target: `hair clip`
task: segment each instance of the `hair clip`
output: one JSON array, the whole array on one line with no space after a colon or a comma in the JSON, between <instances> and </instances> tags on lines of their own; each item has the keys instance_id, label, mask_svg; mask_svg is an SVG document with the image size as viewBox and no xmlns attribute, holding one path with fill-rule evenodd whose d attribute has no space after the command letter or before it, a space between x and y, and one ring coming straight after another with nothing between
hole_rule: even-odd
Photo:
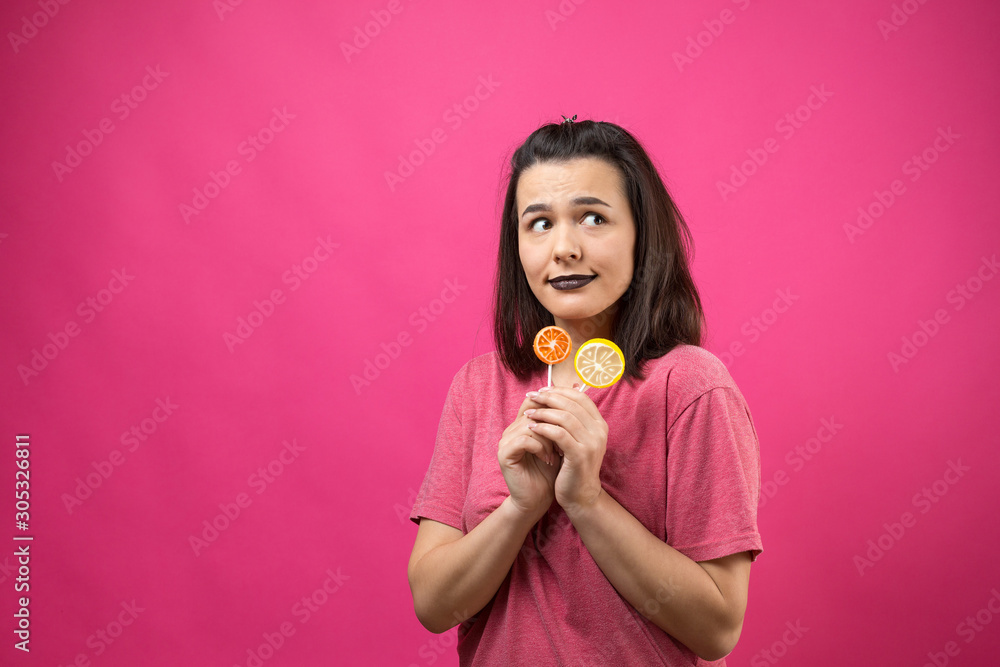
<instances>
[{"instance_id":1,"label":"hair clip","mask_svg":"<svg viewBox=\"0 0 1000 667\"><path fill-rule=\"evenodd\" d=\"M572 123L577 119L577 115L575 114L570 118L568 118L564 115L562 115L563 119L564 119L561 124Z\"/></svg>"}]
</instances>

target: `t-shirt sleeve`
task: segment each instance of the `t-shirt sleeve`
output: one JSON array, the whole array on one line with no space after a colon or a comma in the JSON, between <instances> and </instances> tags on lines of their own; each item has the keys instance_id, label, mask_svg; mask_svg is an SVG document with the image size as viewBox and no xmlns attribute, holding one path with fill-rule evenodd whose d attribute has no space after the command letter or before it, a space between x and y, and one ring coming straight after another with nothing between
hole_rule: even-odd
<instances>
[{"instance_id":1,"label":"t-shirt sleeve","mask_svg":"<svg viewBox=\"0 0 1000 667\"><path fill-rule=\"evenodd\" d=\"M753 561L763 550L757 526L757 510L760 486L760 462L759 443L749 410L737 389L719 386L702 393L689 404L668 428L666 534L668 544L695 561L709 560L749 550Z\"/></svg>"},{"instance_id":2,"label":"t-shirt sleeve","mask_svg":"<svg viewBox=\"0 0 1000 667\"><path fill-rule=\"evenodd\" d=\"M419 524L420 518L427 518L462 530L462 517L467 485L467 444L465 440L457 397L463 394L462 390L465 374L464 368L454 378L447 394L439 423L436 439L430 462L410 515L412 521Z\"/></svg>"}]
</instances>

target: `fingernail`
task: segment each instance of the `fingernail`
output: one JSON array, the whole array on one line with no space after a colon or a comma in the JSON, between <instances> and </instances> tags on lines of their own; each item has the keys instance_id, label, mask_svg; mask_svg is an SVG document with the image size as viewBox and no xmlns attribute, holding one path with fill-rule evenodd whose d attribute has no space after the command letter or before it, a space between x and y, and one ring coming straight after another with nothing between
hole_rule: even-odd
<instances>
[{"instance_id":1,"label":"fingernail","mask_svg":"<svg viewBox=\"0 0 1000 667\"><path fill-rule=\"evenodd\" d=\"M535 411L535 409L530 409L528 410L527 410L523 413L526 417L530 417Z\"/></svg>"},{"instance_id":2,"label":"fingernail","mask_svg":"<svg viewBox=\"0 0 1000 667\"><path fill-rule=\"evenodd\" d=\"M543 387L538 390L540 392L545 392L550 390L552 388L547 386L545 387Z\"/></svg>"},{"instance_id":3,"label":"fingernail","mask_svg":"<svg viewBox=\"0 0 1000 667\"><path fill-rule=\"evenodd\" d=\"M526 393L526 397L533 399L538 397L538 392L532 391L530 391Z\"/></svg>"}]
</instances>

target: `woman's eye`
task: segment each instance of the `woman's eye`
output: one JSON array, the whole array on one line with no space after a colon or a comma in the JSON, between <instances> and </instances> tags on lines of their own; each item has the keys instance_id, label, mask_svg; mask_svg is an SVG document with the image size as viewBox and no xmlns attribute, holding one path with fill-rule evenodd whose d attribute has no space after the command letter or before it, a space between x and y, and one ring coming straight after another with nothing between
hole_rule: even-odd
<instances>
[{"instance_id":1,"label":"woman's eye","mask_svg":"<svg viewBox=\"0 0 1000 667\"><path fill-rule=\"evenodd\" d=\"M590 219L594 219L594 226L602 224L607 221L601 215L594 213L589 213L584 216L584 221Z\"/></svg>"},{"instance_id":2,"label":"woman's eye","mask_svg":"<svg viewBox=\"0 0 1000 667\"><path fill-rule=\"evenodd\" d=\"M546 219L541 218L533 221L529 224L529 231L544 231L550 227L551 223Z\"/></svg>"}]
</instances>

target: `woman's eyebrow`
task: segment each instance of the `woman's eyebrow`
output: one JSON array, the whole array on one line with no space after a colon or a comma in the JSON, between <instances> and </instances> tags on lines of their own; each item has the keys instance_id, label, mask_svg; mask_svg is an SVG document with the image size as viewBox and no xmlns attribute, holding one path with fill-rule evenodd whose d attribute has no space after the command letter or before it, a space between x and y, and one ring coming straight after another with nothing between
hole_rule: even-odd
<instances>
[{"instance_id":1,"label":"woman's eyebrow","mask_svg":"<svg viewBox=\"0 0 1000 667\"><path fill-rule=\"evenodd\" d=\"M590 196L582 196L571 199L570 206L585 206L602 205L611 209L611 206L599 198ZM529 213L538 211L549 212L552 210L547 203L534 203L526 207L521 216L522 218Z\"/></svg>"}]
</instances>

